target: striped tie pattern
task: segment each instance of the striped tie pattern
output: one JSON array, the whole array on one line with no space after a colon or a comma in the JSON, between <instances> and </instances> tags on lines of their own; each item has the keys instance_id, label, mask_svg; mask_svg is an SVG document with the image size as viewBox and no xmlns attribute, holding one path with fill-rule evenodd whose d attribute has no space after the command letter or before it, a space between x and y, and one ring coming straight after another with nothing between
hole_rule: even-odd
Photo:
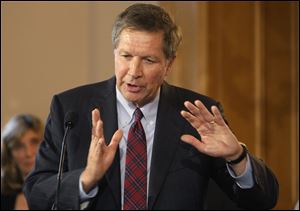
<instances>
[{"instance_id":1,"label":"striped tie pattern","mask_svg":"<svg viewBox=\"0 0 300 211\"><path fill-rule=\"evenodd\" d=\"M134 113L135 121L131 126L128 135L126 157L125 182L124 183L124 201L123 210L143 210L147 209L147 154L146 139L144 130L140 120L143 116L143 114L139 108L137 108Z\"/></svg>"}]
</instances>

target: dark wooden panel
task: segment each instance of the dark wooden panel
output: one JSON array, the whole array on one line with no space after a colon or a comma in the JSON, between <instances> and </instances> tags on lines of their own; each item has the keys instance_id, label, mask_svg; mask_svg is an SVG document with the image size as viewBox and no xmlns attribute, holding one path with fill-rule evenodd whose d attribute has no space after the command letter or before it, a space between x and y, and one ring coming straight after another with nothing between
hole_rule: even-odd
<instances>
[{"instance_id":1,"label":"dark wooden panel","mask_svg":"<svg viewBox=\"0 0 300 211\"><path fill-rule=\"evenodd\" d=\"M208 65L209 69L209 91L210 95L221 101L224 106L225 112L232 128L239 140L246 143L252 152L254 148L254 111L255 107L254 96L254 13L254 7L252 3L222 3L211 3L209 6L209 57Z\"/></svg>"},{"instance_id":2,"label":"dark wooden panel","mask_svg":"<svg viewBox=\"0 0 300 211\"><path fill-rule=\"evenodd\" d=\"M281 209L292 208L291 183L293 175L291 175L292 169L292 162L291 151L292 138L291 127L292 92L291 80L292 80L292 65L291 60L292 56L291 45L291 11L290 4L281 2L264 3L265 13L265 59L266 81L265 80L266 99L266 159L274 171L278 178L280 183L280 200L276 208Z\"/></svg>"},{"instance_id":3,"label":"dark wooden panel","mask_svg":"<svg viewBox=\"0 0 300 211\"><path fill-rule=\"evenodd\" d=\"M170 81L172 83L202 92L220 101L223 105L231 127L241 142L245 142L253 154L263 159L274 172L279 180L280 190L279 200L275 209L292 209L299 196L299 128L299 103L299 83L298 79L299 71L298 55L299 51L298 32L299 2L280 2L198 2L198 7L192 8L191 2L186 3L168 2L161 3L173 13L178 23L183 26L184 41L186 41L180 50ZM192 48L203 48L200 52ZM190 20L195 18L200 20Z\"/></svg>"}]
</instances>

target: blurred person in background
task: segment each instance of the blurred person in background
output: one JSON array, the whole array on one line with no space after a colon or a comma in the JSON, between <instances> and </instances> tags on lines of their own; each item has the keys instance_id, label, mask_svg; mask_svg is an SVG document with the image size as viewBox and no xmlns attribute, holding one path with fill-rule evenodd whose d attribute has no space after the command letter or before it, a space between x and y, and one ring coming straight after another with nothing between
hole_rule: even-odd
<instances>
[{"instance_id":1,"label":"blurred person in background","mask_svg":"<svg viewBox=\"0 0 300 211\"><path fill-rule=\"evenodd\" d=\"M1 135L1 209L8 210L17 209L21 210L28 209L28 206L22 191L24 180L35 164L35 156L43 135L43 124L41 120L35 116L28 114L20 114L11 118L4 128Z\"/></svg>"}]
</instances>

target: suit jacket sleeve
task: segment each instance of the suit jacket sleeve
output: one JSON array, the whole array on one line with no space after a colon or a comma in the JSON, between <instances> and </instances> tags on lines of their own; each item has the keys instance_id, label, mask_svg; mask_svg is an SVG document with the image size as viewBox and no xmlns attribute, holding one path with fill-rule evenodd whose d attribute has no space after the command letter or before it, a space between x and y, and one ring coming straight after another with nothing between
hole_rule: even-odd
<instances>
[{"instance_id":1,"label":"suit jacket sleeve","mask_svg":"<svg viewBox=\"0 0 300 211\"><path fill-rule=\"evenodd\" d=\"M30 209L51 209L52 206L55 200L55 196L57 181L57 175L59 163L61 144L64 132L64 112L59 102L58 97L54 96L52 101L51 110L46 125L44 139L39 149L34 170L28 177L26 180L24 189L26 197L28 201ZM79 169L75 170L71 170L63 173L63 175L60 192L60 202L61 200L60 207L62 209L79 209L79 177L83 169ZM65 164L68 162L66 158Z\"/></svg>"},{"instance_id":2,"label":"suit jacket sleeve","mask_svg":"<svg viewBox=\"0 0 300 211\"><path fill-rule=\"evenodd\" d=\"M272 209L276 205L278 198L278 188L279 186L276 178L272 171L267 167L263 161L258 159L254 156L249 153L250 162L253 170L252 174L254 182L254 186L249 189L243 189L239 187L236 183L226 182L224 183L224 178L228 177L228 170L224 168L225 164L216 164L217 168L215 169L220 169L220 166L223 166L221 171L216 171L215 175L213 176L219 185L229 196L233 201L235 201L238 207L246 209ZM222 106L218 103L219 109L224 117L224 114ZM225 161L221 159L216 159L216 163L225 163ZM219 175L218 176L218 172L223 172L223 175ZM224 118L226 123L228 124L225 118ZM223 184L229 184L228 186ZM225 171L225 177L224 175Z\"/></svg>"},{"instance_id":3,"label":"suit jacket sleeve","mask_svg":"<svg viewBox=\"0 0 300 211\"><path fill-rule=\"evenodd\" d=\"M261 209L272 209L276 205L278 197L278 184L277 180L275 176L269 168L260 160L256 158L250 154L249 156L253 171L254 187L250 189L240 189L235 183L234 190L236 199L238 203L239 207L244 207L248 209L257 209L258 207Z\"/></svg>"}]
</instances>

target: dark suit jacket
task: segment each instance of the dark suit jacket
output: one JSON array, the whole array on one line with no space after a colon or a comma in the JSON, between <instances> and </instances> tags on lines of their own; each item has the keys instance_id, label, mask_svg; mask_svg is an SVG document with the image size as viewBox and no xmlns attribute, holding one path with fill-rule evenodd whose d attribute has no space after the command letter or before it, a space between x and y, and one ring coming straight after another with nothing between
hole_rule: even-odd
<instances>
[{"instance_id":1,"label":"dark suit jacket","mask_svg":"<svg viewBox=\"0 0 300 211\"><path fill-rule=\"evenodd\" d=\"M183 103L187 100L193 101L199 99L209 108L213 105L221 106L216 102L209 98L187 90L169 85L165 82L161 88L160 99L157 117L151 165L148 204L148 209L202 209L204 202L209 178L213 178L220 187L241 207L266 209L271 208L276 204L278 192L277 180L270 170L260 161L251 156L251 162L253 166L253 176L255 183L252 189L243 190L238 187L228 173L224 160L210 157L199 152L191 146L181 141L180 136L186 133L200 138L194 128L180 115L180 111L184 108ZM59 202L61 209L79 209L79 176L86 165L91 136L91 111L96 107L100 109L101 117L104 123L104 133L107 144L118 127L115 86L115 77L110 80L69 90L53 97L50 113L46 124L44 140L40 147L35 168L26 181L25 192L31 209L49 209L54 201L60 152L64 131L64 116L69 111L75 111L78 115L74 128L69 131L67 142L67 154L65 162ZM121 192L119 155L117 151L114 162L98 185L99 189L97 196L90 202L90 209L121 209Z\"/></svg>"}]
</instances>

